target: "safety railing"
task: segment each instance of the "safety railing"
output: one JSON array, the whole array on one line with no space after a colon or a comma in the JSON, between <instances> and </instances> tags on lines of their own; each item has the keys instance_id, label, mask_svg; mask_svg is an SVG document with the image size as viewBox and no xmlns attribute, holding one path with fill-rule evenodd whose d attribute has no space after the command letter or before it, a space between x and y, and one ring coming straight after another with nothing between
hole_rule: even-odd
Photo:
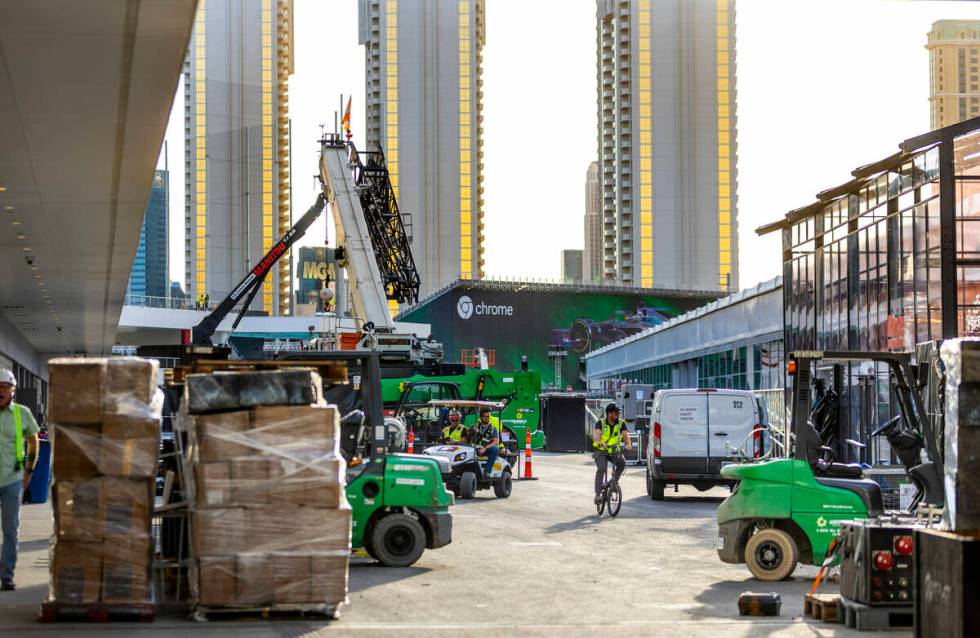
<instances>
[{"instance_id":1,"label":"safety railing","mask_svg":"<svg viewBox=\"0 0 980 638\"><path fill-rule=\"evenodd\" d=\"M785 391L782 387L773 389L753 390L754 394L762 400L768 416L770 440L772 451L772 456L777 457L787 456L787 440L791 422L790 409L786 404L785 397Z\"/></svg>"},{"instance_id":2,"label":"safety railing","mask_svg":"<svg viewBox=\"0 0 980 638\"><path fill-rule=\"evenodd\" d=\"M182 310L210 310L216 307L217 303L209 300L206 304L191 298L181 298L126 294L124 301L124 305L141 307L167 309Z\"/></svg>"}]
</instances>

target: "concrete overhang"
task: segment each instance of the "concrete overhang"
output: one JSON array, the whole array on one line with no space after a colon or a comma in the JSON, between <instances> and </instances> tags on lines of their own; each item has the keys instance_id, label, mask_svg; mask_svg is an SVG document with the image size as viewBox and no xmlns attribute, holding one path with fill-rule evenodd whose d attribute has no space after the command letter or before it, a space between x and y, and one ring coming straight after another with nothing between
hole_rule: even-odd
<instances>
[{"instance_id":1,"label":"concrete overhang","mask_svg":"<svg viewBox=\"0 0 980 638\"><path fill-rule=\"evenodd\" d=\"M197 0L5 0L0 3L0 189L0 309L40 353L108 354L113 344L140 227L193 24Z\"/></svg>"}]
</instances>

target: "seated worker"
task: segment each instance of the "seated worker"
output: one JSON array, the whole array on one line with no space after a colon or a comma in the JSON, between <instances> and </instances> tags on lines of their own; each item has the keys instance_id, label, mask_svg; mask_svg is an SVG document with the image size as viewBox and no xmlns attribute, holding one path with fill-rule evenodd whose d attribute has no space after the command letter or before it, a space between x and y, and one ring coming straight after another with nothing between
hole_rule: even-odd
<instances>
[{"instance_id":1,"label":"seated worker","mask_svg":"<svg viewBox=\"0 0 980 638\"><path fill-rule=\"evenodd\" d=\"M470 432L471 442L477 449L478 455L486 455L487 459L485 466L485 476L489 476L495 462L499 455L500 432L499 427L499 419L491 416L491 410L487 407L481 407L479 411L479 419Z\"/></svg>"},{"instance_id":2,"label":"seated worker","mask_svg":"<svg viewBox=\"0 0 980 638\"><path fill-rule=\"evenodd\" d=\"M463 425L460 412L454 408L448 412L448 424L442 431L442 436L444 441L451 444L462 442L466 436L467 428Z\"/></svg>"}]
</instances>

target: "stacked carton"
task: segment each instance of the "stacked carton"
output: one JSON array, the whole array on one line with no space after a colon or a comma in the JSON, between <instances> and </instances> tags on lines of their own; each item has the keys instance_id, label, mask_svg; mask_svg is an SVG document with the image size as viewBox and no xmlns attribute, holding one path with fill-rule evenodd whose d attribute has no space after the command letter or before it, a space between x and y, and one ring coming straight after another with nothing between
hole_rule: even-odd
<instances>
[{"instance_id":1,"label":"stacked carton","mask_svg":"<svg viewBox=\"0 0 980 638\"><path fill-rule=\"evenodd\" d=\"M154 485L159 447L162 396L156 387L157 363L137 358L106 359L56 359L49 362L50 388L48 419L53 435L53 473L52 498L55 516L55 530L52 548L49 602L75 604L116 603L143 603L152 601L151 580L151 525Z\"/></svg>"},{"instance_id":2,"label":"stacked carton","mask_svg":"<svg viewBox=\"0 0 980 638\"><path fill-rule=\"evenodd\" d=\"M197 562L196 603L203 607L267 607L271 606L334 607L346 599L347 565L350 549L351 513L345 497L345 465L338 451L339 418L335 406L315 405L319 396L319 377L313 371L245 372L188 376L180 429L188 431L189 474L193 475L192 504L192 546Z\"/></svg>"}]
</instances>

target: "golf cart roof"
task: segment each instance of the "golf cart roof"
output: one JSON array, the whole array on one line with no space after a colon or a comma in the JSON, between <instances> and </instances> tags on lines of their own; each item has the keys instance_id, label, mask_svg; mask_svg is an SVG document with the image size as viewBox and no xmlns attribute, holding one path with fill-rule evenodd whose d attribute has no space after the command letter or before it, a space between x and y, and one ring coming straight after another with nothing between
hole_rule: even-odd
<instances>
[{"instance_id":1,"label":"golf cart roof","mask_svg":"<svg viewBox=\"0 0 980 638\"><path fill-rule=\"evenodd\" d=\"M486 407L492 410L502 410L505 406L503 402L472 400L449 400L430 400L427 405L438 407L445 407L450 408L454 407L461 408L475 408Z\"/></svg>"}]
</instances>

